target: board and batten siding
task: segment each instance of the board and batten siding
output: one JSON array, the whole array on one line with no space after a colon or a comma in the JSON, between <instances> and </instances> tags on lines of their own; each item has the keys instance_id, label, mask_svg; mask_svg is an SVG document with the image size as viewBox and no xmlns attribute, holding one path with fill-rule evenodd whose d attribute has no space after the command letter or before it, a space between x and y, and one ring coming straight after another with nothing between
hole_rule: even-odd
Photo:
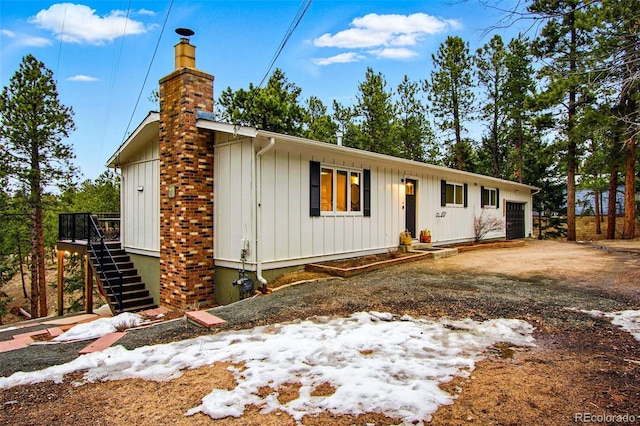
<instances>
[{"instance_id":1,"label":"board and batten siding","mask_svg":"<svg viewBox=\"0 0 640 426\"><path fill-rule=\"evenodd\" d=\"M239 262L244 239L249 241L249 254L246 259L248 263L255 262L255 240L254 236L255 220L254 202L255 196L255 187L253 181L254 154L252 142L249 138L240 141L231 143L223 143L215 147L214 166L215 179L214 184L214 257L218 265L226 261L233 262Z\"/></svg>"},{"instance_id":2,"label":"board and batten siding","mask_svg":"<svg viewBox=\"0 0 640 426\"><path fill-rule=\"evenodd\" d=\"M121 165L122 180L121 185L121 215L122 221L121 238L124 249L135 253L159 256L159 212L160 208L159 199L159 156L158 141L155 140L136 153L134 157L128 159L126 163Z\"/></svg>"},{"instance_id":3,"label":"board and batten siding","mask_svg":"<svg viewBox=\"0 0 640 426\"><path fill-rule=\"evenodd\" d=\"M400 233L405 229L405 179L414 179L417 183L416 230L430 229L435 245L474 240L474 218L484 212L504 220L506 201L526 203L527 233L531 230L530 188L515 189L510 182L498 182L478 175L462 174L418 163L412 164L390 158L383 161L359 156L357 152L345 152L329 145L326 150L286 141L279 141L260 158L256 159L256 153L268 144L268 140L261 138L247 138L241 141L217 143L215 161L215 255L216 265L234 267L239 266L243 240L248 240L249 254L246 260L248 269L253 269L256 259L256 237L259 241L260 259L265 269L275 268L386 251L397 247ZM310 213L310 165L311 161L348 170L370 170L371 216L367 217L362 214L334 214L323 212L318 217ZM441 180L467 186L467 207L441 206ZM499 188L499 206L481 207L481 187ZM489 234L486 238L504 238L503 231Z\"/></svg>"}]
</instances>

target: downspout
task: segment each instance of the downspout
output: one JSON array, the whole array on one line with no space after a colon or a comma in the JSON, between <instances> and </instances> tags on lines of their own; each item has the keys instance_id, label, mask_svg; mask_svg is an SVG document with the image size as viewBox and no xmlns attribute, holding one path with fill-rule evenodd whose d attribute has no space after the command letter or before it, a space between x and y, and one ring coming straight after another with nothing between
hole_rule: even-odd
<instances>
[{"instance_id":1,"label":"downspout","mask_svg":"<svg viewBox=\"0 0 640 426\"><path fill-rule=\"evenodd\" d=\"M262 275L262 262L260 258L261 254L261 236L262 220L261 205L262 195L261 191L262 187L262 181L261 164L262 156L275 146L275 138L271 137L268 145L261 149L256 155L256 206L257 210L256 219L256 234L255 247L256 255L255 253L256 265L256 276L259 282L266 288L267 280Z\"/></svg>"}]
</instances>

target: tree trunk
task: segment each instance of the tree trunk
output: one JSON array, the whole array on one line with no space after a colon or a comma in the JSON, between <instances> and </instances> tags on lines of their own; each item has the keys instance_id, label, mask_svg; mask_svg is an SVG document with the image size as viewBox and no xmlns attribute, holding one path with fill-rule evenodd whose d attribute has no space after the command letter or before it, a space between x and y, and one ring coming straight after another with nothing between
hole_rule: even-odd
<instances>
[{"instance_id":1,"label":"tree trunk","mask_svg":"<svg viewBox=\"0 0 640 426\"><path fill-rule=\"evenodd\" d=\"M574 126L577 108L576 103L576 89L574 84L569 89L568 121L567 124L568 148L567 155L567 241L576 241L575 204L575 193L576 189L575 185L576 163L576 136L574 133ZM574 76L577 68L576 59L576 45L577 43L574 12L571 12L570 17L572 24L571 30L569 72L570 76Z\"/></svg>"},{"instance_id":2,"label":"tree trunk","mask_svg":"<svg viewBox=\"0 0 640 426\"><path fill-rule=\"evenodd\" d=\"M594 189L595 207L595 234L599 236L602 232L601 231L601 226L600 219L601 215L600 210L600 190L596 189L595 191Z\"/></svg>"},{"instance_id":3,"label":"tree trunk","mask_svg":"<svg viewBox=\"0 0 640 426\"><path fill-rule=\"evenodd\" d=\"M522 117L519 113L517 120L517 137L515 147L515 159L516 163L515 168L515 175L519 183L523 184L523 153L524 141Z\"/></svg>"},{"instance_id":4,"label":"tree trunk","mask_svg":"<svg viewBox=\"0 0 640 426\"><path fill-rule=\"evenodd\" d=\"M31 287L32 291L31 300L31 307L34 318L48 315L46 295L46 290L44 240L42 197L43 190L41 186L42 182L39 158L40 154L37 144L33 144L31 154L31 165L32 173L29 180L30 189L31 229L31 251L32 255L31 276Z\"/></svg>"},{"instance_id":5,"label":"tree trunk","mask_svg":"<svg viewBox=\"0 0 640 426\"><path fill-rule=\"evenodd\" d=\"M36 249L38 252L38 262L37 266L38 272L39 296L39 313L41 317L47 316L48 314L47 302L46 273L45 262L46 260L44 246L43 212L40 207L36 212L37 244Z\"/></svg>"},{"instance_id":6,"label":"tree trunk","mask_svg":"<svg viewBox=\"0 0 640 426\"><path fill-rule=\"evenodd\" d=\"M635 153L636 155L635 141L633 136L626 141L624 150L625 154L625 199L623 239L633 239L635 236Z\"/></svg>"},{"instance_id":7,"label":"tree trunk","mask_svg":"<svg viewBox=\"0 0 640 426\"><path fill-rule=\"evenodd\" d=\"M40 286L38 281L39 279L38 266L37 237L34 224L35 220L34 211L31 212L31 222L32 224L30 233L31 253L31 266L30 264L31 286L30 313L34 319L40 317L39 312Z\"/></svg>"},{"instance_id":8,"label":"tree trunk","mask_svg":"<svg viewBox=\"0 0 640 426\"><path fill-rule=\"evenodd\" d=\"M611 240L615 239L616 233L616 217L617 211L616 207L617 199L618 175L618 162L615 158L612 162L611 166L609 182L607 217L607 231L606 238ZM619 134L616 130L614 134L614 148L619 147Z\"/></svg>"}]
</instances>

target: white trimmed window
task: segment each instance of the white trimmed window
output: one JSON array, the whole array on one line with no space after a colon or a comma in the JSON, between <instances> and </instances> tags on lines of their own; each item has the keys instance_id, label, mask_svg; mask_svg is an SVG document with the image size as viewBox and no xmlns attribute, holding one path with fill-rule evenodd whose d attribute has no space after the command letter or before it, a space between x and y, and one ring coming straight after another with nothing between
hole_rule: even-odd
<instances>
[{"instance_id":1,"label":"white trimmed window","mask_svg":"<svg viewBox=\"0 0 640 426\"><path fill-rule=\"evenodd\" d=\"M320 199L321 211L324 213L348 214L349 213L362 213L361 201L362 197L362 170L354 170L322 165L320 172L321 177L320 182Z\"/></svg>"},{"instance_id":2,"label":"white trimmed window","mask_svg":"<svg viewBox=\"0 0 640 426\"><path fill-rule=\"evenodd\" d=\"M499 190L496 188L487 188L483 186L481 188L481 208L499 208Z\"/></svg>"},{"instance_id":3,"label":"white trimmed window","mask_svg":"<svg viewBox=\"0 0 640 426\"><path fill-rule=\"evenodd\" d=\"M444 180L441 180L441 206L446 207L467 207L467 184L448 182Z\"/></svg>"},{"instance_id":4,"label":"white trimmed window","mask_svg":"<svg viewBox=\"0 0 640 426\"><path fill-rule=\"evenodd\" d=\"M310 216L316 216L337 214L371 216L371 171L367 169L350 169L321 164L320 162L310 161Z\"/></svg>"}]
</instances>

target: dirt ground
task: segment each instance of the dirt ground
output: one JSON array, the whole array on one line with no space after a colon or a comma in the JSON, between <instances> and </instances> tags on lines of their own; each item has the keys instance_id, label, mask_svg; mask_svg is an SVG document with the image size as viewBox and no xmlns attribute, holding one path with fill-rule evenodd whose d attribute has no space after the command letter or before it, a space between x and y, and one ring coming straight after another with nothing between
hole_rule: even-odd
<instances>
[{"instance_id":1,"label":"dirt ground","mask_svg":"<svg viewBox=\"0 0 640 426\"><path fill-rule=\"evenodd\" d=\"M425 260L391 267L346 279L325 279L317 282L285 287L267 296L258 297L210 311L229 321L221 330L231 330L319 315L348 315L354 312L372 310L426 317L472 318L478 320L504 317L523 319L535 326L536 348L514 351L498 345L490 349L485 360L478 363L470 378L455 380L442 386L444 390L458 396L452 405L440 407L431 420L432 425L467 425L575 424L576 416L631 415L640 423L640 342L605 319L594 318L575 309L614 311L640 308L640 256L631 250L611 251L598 246L552 241L532 241L518 248L473 250L447 259ZM170 382L127 380L72 386L76 376L67 377L62 384L45 383L0 391L0 424L64 425L183 425L217 424L232 425L287 425L296 423L284 413L259 414L259 406L249 410L240 418L215 421L201 414L185 418L184 413L215 388L229 389L237 385L223 363L184 372L183 376ZM179 321L126 334L122 341L126 348L196 336L208 332ZM21 369L39 369L47 356L55 363L77 355L71 353L46 354L37 352L41 347L22 349L19 359L11 359L10 352L0 355L0 375ZM304 418L303 425L389 425L399 423L379 412L357 417L326 415ZM297 397L297 386L294 377L290 386L264 392L277 392L284 402ZM332 393L329 384L318 392Z\"/></svg>"}]
</instances>

